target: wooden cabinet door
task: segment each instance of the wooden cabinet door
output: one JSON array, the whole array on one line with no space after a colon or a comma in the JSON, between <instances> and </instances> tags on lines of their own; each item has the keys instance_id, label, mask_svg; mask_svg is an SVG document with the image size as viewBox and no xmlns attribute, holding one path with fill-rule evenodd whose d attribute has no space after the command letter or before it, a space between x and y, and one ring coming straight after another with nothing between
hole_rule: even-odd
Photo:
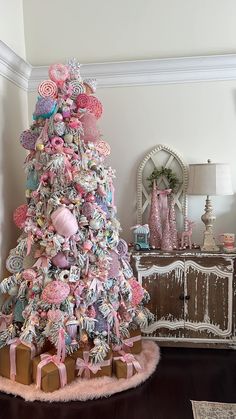
<instances>
[{"instance_id":1,"label":"wooden cabinet door","mask_svg":"<svg viewBox=\"0 0 236 419\"><path fill-rule=\"evenodd\" d=\"M169 339L173 340L173 337L178 337L180 338L184 336L184 302L183 298L184 288L184 261L173 257L169 258L165 257L152 258L151 262L146 260L140 259L137 271L138 273L138 280L149 293L151 297L148 307L155 316L155 322L147 329L143 331L145 334L154 336L160 339L163 337L167 340Z\"/></svg>"},{"instance_id":2,"label":"wooden cabinet door","mask_svg":"<svg viewBox=\"0 0 236 419\"><path fill-rule=\"evenodd\" d=\"M211 257L202 257L185 260L185 303L184 307L185 327L185 338L215 339L218 340L221 339L230 338L232 334L232 320L233 278L233 262L229 258Z\"/></svg>"}]
</instances>

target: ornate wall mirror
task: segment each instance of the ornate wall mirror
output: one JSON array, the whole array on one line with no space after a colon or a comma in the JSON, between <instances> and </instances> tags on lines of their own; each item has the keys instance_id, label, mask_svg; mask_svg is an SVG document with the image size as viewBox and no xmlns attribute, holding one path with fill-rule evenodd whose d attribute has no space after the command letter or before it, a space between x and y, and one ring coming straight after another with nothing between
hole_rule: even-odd
<instances>
[{"instance_id":1,"label":"ornate wall mirror","mask_svg":"<svg viewBox=\"0 0 236 419\"><path fill-rule=\"evenodd\" d=\"M150 206L151 194L150 181L147 180L155 168L155 167L159 169L164 168L171 169L178 179L179 182L175 189L174 200L176 216L176 222L178 230L185 229L184 220L187 216L187 194L186 194L188 182L188 168L181 157L172 149L164 145L158 145L147 154L142 161L138 169L137 182L137 224L143 224L147 223ZM158 189L164 189L169 187L168 179L164 176L160 176L157 182Z\"/></svg>"}]
</instances>

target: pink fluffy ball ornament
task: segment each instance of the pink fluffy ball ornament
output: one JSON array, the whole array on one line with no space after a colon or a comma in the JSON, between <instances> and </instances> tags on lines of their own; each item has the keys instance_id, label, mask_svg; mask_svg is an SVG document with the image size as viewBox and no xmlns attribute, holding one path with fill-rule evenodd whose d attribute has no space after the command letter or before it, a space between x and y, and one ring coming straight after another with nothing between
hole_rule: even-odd
<instances>
[{"instance_id":1,"label":"pink fluffy ball ornament","mask_svg":"<svg viewBox=\"0 0 236 419\"><path fill-rule=\"evenodd\" d=\"M64 207L60 207L52 213L51 217L52 223L55 228L56 232L62 236L68 238L77 232L78 228L78 224L76 219L75 217L68 208Z\"/></svg>"},{"instance_id":2,"label":"pink fluffy ball ornament","mask_svg":"<svg viewBox=\"0 0 236 419\"><path fill-rule=\"evenodd\" d=\"M85 113L81 119L83 130L83 134L81 134L81 139L85 142L96 142L99 138L100 133L96 125L97 121L95 116L92 113L88 112L89 113Z\"/></svg>"},{"instance_id":3,"label":"pink fluffy ball ornament","mask_svg":"<svg viewBox=\"0 0 236 419\"><path fill-rule=\"evenodd\" d=\"M13 215L13 219L17 227L21 229L24 227L27 216L28 205L26 204L22 204L24 205L21 205L15 210Z\"/></svg>"},{"instance_id":4,"label":"pink fluffy ball ornament","mask_svg":"<svg viewBox=\"0 0 236 419\"><path fill-rule=\"evenodd\" d=\"M53 281L49 283L48 283L44 289L42 293L42 300L50 304L61 304L66 299L70 292L70 288L68 284L64 282L60 281Z\"/></svg>"},{"instance_id":5,"label":"pink fluffy ball ornament","mask_svg":"<svg viewBox=\"0 0 236 419\"><path fill-rule=\"evenodd\" d=\"M110 263L108 274L108 278L114 278L118 277L119 273L120 266L119 257L117 253L113 250L112 249L109 253Z\"/></svg>"},{"instance_id":6,"label":"pink fluffy ball ornament","mask_svg":"<svg viewBox=\"0 0 236 419\"><path fill-rule=\"evenodd\" d=\"M132 277L129 281L129 285L130 285L132 290L132 294L131 305L134 307L139 304L142 300L144 295L144 291L140 284L139 285L138 281L133 278Z\"/></svg>"},{"instance_id":7,"label":"pink fluffy ball ornament","mask_svg":"<svg viewBox=\"0 0 236 419\"><path fill-rule=\"evenodd\" d=\"M54 266L58 267L63 269L68 267L70 266L69 262L67 258L63 252L58 252L57 255L56 255L52 258L52 262Z\"/></svg>"}]
</instances>

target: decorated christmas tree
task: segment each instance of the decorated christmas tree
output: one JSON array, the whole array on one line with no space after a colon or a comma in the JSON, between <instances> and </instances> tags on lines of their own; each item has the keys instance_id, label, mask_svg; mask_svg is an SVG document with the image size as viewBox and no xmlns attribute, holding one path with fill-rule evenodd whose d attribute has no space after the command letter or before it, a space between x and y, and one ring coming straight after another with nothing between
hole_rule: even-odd
<instances>
[{"instance_id":1,"label":"decorated christmas tree","mask_svg":"<svg viewBox=\"0 0 236 419\"><path fill-rule=\"evenodd\" d=\"M96 90L96 79L81 79L80 67L76 60L70 60L67 65L57 64L49 67L49 79L42 82L38 88L38 96L31 127L22 133L20 139L22 146L29 151L25 161L25 170L27 174L26 189L27 203L17 208L14 214L15 223L22 231L15 248L11 250L6 265L11 275L0 282L0 291L4 298L1 310L0 348L4 348L16 337L23 343L34 346L39 353L49 346L65 350L69 355L84 347L88 348L91 362L95 364L103 361L112 345L121 348L133 329L146 327L154 318L145 305L149 298L148 294L135 279L129 263L128 247L125 241L119 238L120 224L116 217L116 208L114 203L113 170L105 165L105 159L110 153L110 145L102 139L97 123L103 112L102 104L94 94Z\"/></svg>"}]
</instances>

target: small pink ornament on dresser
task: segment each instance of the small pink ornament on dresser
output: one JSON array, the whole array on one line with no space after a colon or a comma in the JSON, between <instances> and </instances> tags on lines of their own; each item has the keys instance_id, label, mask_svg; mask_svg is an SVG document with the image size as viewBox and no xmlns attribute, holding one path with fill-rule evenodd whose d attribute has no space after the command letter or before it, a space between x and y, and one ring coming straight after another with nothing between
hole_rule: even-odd
<instances>
[{"instance_id":1,"label":"small pink ornament on dresser","mask_svg":"<svg viewBox=\"0 0 236 419\"><path fill-rule=\"evenodd\" d=\"M61 206L63 207L60 207L52 213L51 217L53 226L54 226L57 233L67 238L68 238L77 232L78 228L78 224L76 219L74 215L72 214L70 210L65 207Z\"/></svg>"},{"instance_id":2,"label":"small pink ornament on dresser","mask_svg":"<svg viewBox=\"0 0 236 419\"><path fill-rule=\"evenodd\" d=\"M192 239L191 241L192 235L192 230L194 224L196 224L192 221L186 218L185 221L187 228L186 230L181 233L181 247L184 248L184 246L188 245L189 249L193 248L192 247Z\"/></svg>"}]
</instances>

